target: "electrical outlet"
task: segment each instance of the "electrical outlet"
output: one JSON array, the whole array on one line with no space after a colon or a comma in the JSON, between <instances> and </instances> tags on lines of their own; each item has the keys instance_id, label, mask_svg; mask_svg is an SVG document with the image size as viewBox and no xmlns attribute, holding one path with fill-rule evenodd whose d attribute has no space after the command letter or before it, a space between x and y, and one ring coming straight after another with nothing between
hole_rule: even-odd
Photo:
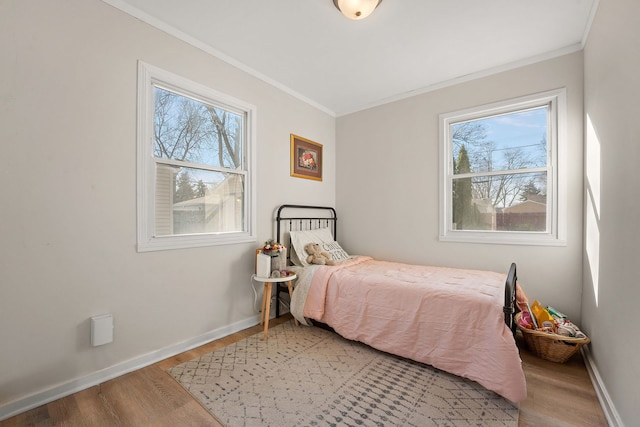
<instances>
[{"instance_id":1,"label":"electrical outlet","mask_svg":"<svg viewBox=\"0 0 640 427\"><path fill-rule=\"evenodd\" d=\"M91 317L91 342L92 346L98 346L103 345L109 343L113 341L113 316L110 314L103 315Z\"/></svg>"}]
</instances>

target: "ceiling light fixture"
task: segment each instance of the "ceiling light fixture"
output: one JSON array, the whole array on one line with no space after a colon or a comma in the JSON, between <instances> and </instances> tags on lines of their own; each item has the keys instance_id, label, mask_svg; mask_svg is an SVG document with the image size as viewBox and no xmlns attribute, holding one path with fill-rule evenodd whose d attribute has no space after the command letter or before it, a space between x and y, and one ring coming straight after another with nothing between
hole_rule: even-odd
<instances>
[{"instance_id":1,"label":"ceiling light fixture","mask_svg":"<svg viewBox=\"0 0 640 427\"><path fill-rule=\"evenodd\" d=\"M333 0L335 7L346 17L353 20L359 20L365 18L371 14L381 2L383 0Z\"/></svg>"}]
</instances>

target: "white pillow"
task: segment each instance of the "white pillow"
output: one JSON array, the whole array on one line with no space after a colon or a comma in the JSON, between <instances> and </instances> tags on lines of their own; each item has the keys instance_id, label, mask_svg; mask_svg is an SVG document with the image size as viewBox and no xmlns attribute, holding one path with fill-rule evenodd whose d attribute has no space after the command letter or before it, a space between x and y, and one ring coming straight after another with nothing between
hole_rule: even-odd
<instances>
[{"instance_id":1,"label":"white pillow","mask_svg":"<svg viewBox=\"0 0 640 427\"><path fill-rule=\"evenodd\" d=\"M337 241L331 241L333 242L323 243L320 244L323 251L326 251L330 256L333 261L341 261L349 258L349 256L340 246Z\"/></svg>"},{"instance_id":2,"label":"white pillow","mask_svg":"<svg viewBox=\"0 0 640 427\"><path fill-rule=\"evenodd\" d=\"M321 229L294 231L290 231L290 237L292 249L293 249L290 254L290 259L294 265L305 266L310 265L306 261L307 255L303 248L309 243L316 243L321 244L335 242L330 228L321 228Z\"/></svg>"}]
</instances>

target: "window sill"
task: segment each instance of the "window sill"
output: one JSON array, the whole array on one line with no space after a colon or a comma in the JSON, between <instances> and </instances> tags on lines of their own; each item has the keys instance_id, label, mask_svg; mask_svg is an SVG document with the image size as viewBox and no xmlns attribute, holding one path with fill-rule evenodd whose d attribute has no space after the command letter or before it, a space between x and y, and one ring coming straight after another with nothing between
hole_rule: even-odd
<instances>
[{"instance_id":1,"label":"window sill","mask_svg":"<svg viewBox=\"0 0 640 427\"><path fill-rule=\"evenodd\" d=\"M566 239L559 238L550 234L508 233L503 234L499 232L487 233L477 232L479 233L469 232L452 232L445 235L440 235L439 240L443 242L471 243L513 245L540 246L552 246L559 247L567 245Z\"/></svg>"},{"instance_id":2,"label":"window sill","mask_svg":"<svg viewBox=\"0 0 640 427\"><path fill-rule=\"evenodd\" d=\"M202 247L247 243L256 242L256 237L246 233L228 235L222 234L171 236L154 237L144 240L139 240L137 247L137 252L145 252Z\"/></svg>"}]
</instances>

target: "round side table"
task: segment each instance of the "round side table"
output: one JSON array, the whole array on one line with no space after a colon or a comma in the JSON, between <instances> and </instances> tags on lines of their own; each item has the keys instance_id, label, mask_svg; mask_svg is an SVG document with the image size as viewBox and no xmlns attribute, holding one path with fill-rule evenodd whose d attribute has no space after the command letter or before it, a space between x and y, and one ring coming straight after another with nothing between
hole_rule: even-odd
<instances>
[{"instance_id":1,"label":"round side table","mask_svg":"<svg viewBox=\"0 0 640 427\"><path fill-rule=\"evenodd\" d=\"M293 281L297 278L296 274L288 276L276 278L268 277L261 277L253 274L251 278L254 281L264 283L264 288L260 321L260 325L264 324L264 340L267 340L268 336L268 327L270 316L270 303L272 291L272 283L286 283L291 298L293 291ZM296 327L299 321L295 320ZM276 304L279 303L276 298Z\"/></svg>"}]
</instances>

